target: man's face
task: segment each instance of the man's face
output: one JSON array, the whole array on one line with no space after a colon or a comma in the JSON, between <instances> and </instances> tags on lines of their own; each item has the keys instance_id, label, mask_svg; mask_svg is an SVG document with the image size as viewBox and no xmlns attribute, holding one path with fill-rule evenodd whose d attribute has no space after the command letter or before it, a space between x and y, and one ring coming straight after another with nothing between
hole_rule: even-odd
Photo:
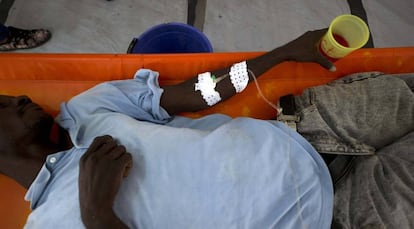
<instances>
[{"instance_id":1,"label":"man's face","mask_svg":"<svg viewBox=\"0 0 414 229\"><path fill-rule=\"evenodd\" d=\"M6 147L15 146L19 144L29 144L35 141L43 141L49 139L50 130L53 124L53 117L45 112L41 107L31 101L28 97L24 96L13 97L0 95L0 147Z\"/></svg>"}]
</instances>

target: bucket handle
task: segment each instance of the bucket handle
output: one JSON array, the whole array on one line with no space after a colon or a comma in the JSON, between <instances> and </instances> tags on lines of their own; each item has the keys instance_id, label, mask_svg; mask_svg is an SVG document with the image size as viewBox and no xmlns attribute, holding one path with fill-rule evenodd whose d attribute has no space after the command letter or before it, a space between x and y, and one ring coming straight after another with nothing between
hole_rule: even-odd
<instances>
[{"instance_id":1,"label":"bucket handle","mask_svg":"<svg viewBox=\"0 0 414 229\"><path fill-rule=\"evenodd\" d=\"M128 47L127 52L128 54L132 53L133 49L138 41L138 40L139 39L134 37L130 43Z\"/></svg>"}]
</instances>

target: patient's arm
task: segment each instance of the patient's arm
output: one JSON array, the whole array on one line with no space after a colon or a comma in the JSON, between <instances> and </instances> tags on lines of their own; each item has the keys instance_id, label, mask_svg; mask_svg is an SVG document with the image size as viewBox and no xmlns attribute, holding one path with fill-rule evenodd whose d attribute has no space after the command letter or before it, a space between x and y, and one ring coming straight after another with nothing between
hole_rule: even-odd
<instances>
[{"instance_id":1,"label":"patient's arm","mask_svg":"<svg viewBox=\"0 0 414 229\"><path fill-rule=\"evenodd\" d=\"M102 229L124 229L128 228L116 215L113 211L113 204L120 185L123 178L127 176L132 166L132 158L130 154L126 152L125 148L119 145L109 136L96 137L87 151L82 157L80 161L79 176L79 196L81 216L83 222L87 229L93 229L97 228Z\"/></svg>"},{"instance_id":2,"label":"patient's arm","mask_svg":"<svg viewBox=\"0 0 414 229\"><path fill-rule=\"evenodd\" d=\"M315 62L327 69L334 70L333 64L319 53L318 48L319 41L326 31L324 28L323 30L311 31L304 34L298 38L283 46L275 49L251 60L247 60L247 67L257 77L258 77L276 65L285 61L311 62ZM163 87L164 91L161 98L161 106L168 111L170 115L182 112L196 111L204 109L209 107L201 95L200 91L195 91L195 84L199 81L197 76L176 85L166 86ZM226 77L217 84L215 89L220 95L222 101L227 99L234 95L236 92L230 79L230 77ZM230 72L230 65L229 67L211 72L217 78ZM249 72L249 83L253 80L252 76Z\"/></svg>"}]
</instances>

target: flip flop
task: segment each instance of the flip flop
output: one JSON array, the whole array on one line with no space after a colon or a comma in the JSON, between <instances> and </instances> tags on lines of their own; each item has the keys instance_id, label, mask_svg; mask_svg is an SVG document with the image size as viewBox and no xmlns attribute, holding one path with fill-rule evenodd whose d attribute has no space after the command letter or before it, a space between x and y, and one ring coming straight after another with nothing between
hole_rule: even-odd
<instances>
[{"instance_id":1,"label":"flip flop","mask_svg":"<svg viewBox=\"0 0 414 229\"><path fill-rule=\"evenodd\" d=\"M9 35L7 39L4 43L0 44L0 51L11 51L19 49L28 49L37 47L43 44L48 41L51 37L51 31L44 29L39 29L27 30L13 27L9 25Z\"/></svg>"}]
</instances>

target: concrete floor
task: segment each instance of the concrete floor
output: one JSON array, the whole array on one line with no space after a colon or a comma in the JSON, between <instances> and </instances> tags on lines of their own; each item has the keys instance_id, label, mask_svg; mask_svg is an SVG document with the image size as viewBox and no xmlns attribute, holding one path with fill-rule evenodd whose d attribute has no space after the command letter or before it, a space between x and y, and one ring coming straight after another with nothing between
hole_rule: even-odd
<instances>
[{"instance_id":1,"label":"concrete floor","mask_svg":"<svg viewBox=\"0 0 414 229\"><path fill-rule=\"evenodd\" d=\"M6 25L28 28L42 27L50 29L54 35L47 44L38 48L18 52L61 53L125 53L132 38L139 35L154 25L169 22L180 22L192 24L204 32L212 43L215 52L256 51L265 51L281 45L297 37L305 31L327 27L335 16L351 12L347 1L341 0L256 0L155 0L151 1L137 0L114 0L110 1L102 0L38 0L34 1L22 0L1 0L0 5L1 18L7 18ZM362 0L369 23L375 47L391 47L414 46L414 0ZM9 6L8 15L4 15L4 7ZM361 0L347 0L351 2L357 2Z\"/></svg>"}]
</instances>

